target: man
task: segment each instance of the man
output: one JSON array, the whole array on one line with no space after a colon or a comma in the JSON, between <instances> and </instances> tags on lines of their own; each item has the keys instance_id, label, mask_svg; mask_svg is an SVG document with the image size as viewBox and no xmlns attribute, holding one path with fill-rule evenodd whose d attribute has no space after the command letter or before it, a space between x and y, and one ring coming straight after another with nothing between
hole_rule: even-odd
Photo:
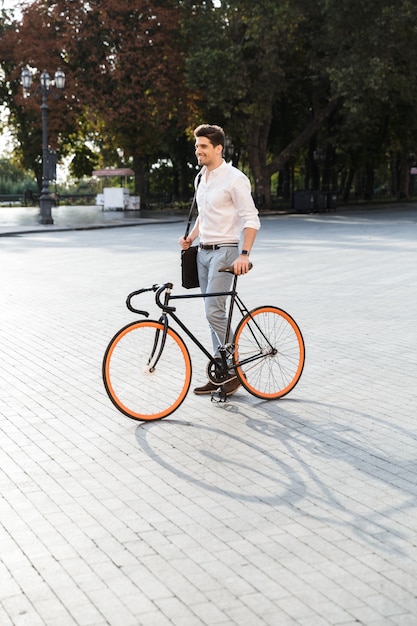
<instances>
[{"instance_id":1,"label":"man","mask_svg":"<svg viewBox=\"0 0 417 626\"><path fill-rule=\"evenodd\" d=\"M221 126L202 124L194 130L196 156L199 164L202 168L196 179L198 216L194 226L188 237L179 239L182 250L189 248L195 239L199 236L199 247L197 261L200 286L202 293L220 292L230 290L233 278L231 274L217 271L222 267L232 265L236 274L240 275L249 272L249 256L260 225L258 213L253 201L249 179L241 171L224 161L223 154L225 135ZM211 331L214 354L219 354L218 347L226 342L227 316L226 312L227 296L205 297L205 312ZM236 376L224 384L225 395L231 395L237 390L240 384ZM201 395L215 391L218 387L209 380L205 385L194 389L194 393ZM243 232L242 250L238 251Z\"/></svg>"}]
</instances>

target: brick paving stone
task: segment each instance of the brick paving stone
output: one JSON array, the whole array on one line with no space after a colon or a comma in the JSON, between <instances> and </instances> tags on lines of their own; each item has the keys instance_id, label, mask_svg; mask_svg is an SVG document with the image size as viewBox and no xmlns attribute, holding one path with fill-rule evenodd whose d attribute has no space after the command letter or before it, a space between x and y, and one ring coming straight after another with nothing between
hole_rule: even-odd
<instances>
[{"instance_id":1,"label":"brick paving stone","mask_svg":"<svg viewBox=\"0 0 417 626\"><path fill-rule=\"evenodd\" d=\"M106 344L118 329L136 318L125 307L126 294L137 288L170 279L179 290L178 240L182 224L141 222L129 228L74 231L55 228L0 239L2 307L0 311L0 430L2 445L0 472L0 624L18 626L183 626L276 626L415 626L417 562L416 353L417 207L410 205L371 211L340 211L321 215L265 216L253 253L254 270L239 282L239 291L249 306L274 303L295 316L306 341L306 366L299 384L284 400L268 403L239 390L224 406L190 393L176 413L157 423L135 422L118 413L105 394L101 379L101 363ZM200 300L177 304L185 319L210 344ZM192 345L193 385L205 381L205 358ZM142 304L157 317L152 294L144 294Z\"/></svg>"},{"instance_id":2,"label":"brick paving stone","mask_svg":"<svg viewBox=\"0 0 417 626\"><path fill-rule=\"evenodd\" d=\"M12 620L10 616L1 605L0 608L0 623L4 626L13 626L13 624Z\"/></svg>"}]
</instances>

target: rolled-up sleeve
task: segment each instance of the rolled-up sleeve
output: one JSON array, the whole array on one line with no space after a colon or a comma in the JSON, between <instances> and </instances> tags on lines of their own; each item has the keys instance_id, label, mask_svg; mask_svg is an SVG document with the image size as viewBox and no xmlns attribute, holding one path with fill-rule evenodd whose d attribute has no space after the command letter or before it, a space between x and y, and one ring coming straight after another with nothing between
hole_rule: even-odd
<instances>
[{"instance_id":1,"label":"rolled-up sleeve","mask_svg":"<svg viewBox=\"0 0 417 626\"><path fill-rule=\"evenodd\" d=\"M260 230L260 223L258 211L255 205L251 192L251 187L249 179L241 172L241 176L237 176L233 184L232 195L233 202L237 210L239 218L241 222L242 228L252 228L256 230Z\"/></svg>"}]
</instances>

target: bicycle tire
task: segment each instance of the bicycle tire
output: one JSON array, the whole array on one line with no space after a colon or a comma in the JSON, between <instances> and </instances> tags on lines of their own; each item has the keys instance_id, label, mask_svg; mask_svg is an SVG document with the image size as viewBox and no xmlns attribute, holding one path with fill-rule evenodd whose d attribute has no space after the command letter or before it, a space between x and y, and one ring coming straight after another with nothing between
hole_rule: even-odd
<instances>
[{"instance_id":1,"label":"bicycle tire","mask_svg":"<svg viewBox=\"0 0 417 626\"><path fill-rule=\"evenodd\" d=\"M237 375L243 386L248 392L259 398L271 400L283 397L293 389L301 377L305 360L305 346L302 334L295 320L286 312L276 306L261 306L251 310L239 323L234 334L234 353L233 357Z\"/></svg>"},{"instance_id":2,"label":"bicycle tire","mask_svg":"<svg viewBox=\"0 0 417 626\"><path fill-rule=\"evenodd\" d=\"M162 419L173 413L185 399L191 383L191 359L187 348L181 337L173 329L168 328L164 348L155 368L152 372L148 363L155 344L155 337L160 342L164 326L160 321L145 320L131 323L118 331L108 344L103 360L102 369L103 382L109 398L120 412L132 419L148 421Z\"/></svg>"}]
</instances>

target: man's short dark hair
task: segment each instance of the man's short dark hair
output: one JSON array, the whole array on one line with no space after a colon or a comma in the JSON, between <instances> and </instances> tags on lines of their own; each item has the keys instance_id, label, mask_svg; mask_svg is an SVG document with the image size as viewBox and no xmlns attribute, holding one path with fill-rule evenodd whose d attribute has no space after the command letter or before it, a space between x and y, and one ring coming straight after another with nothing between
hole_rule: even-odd
<instances>
[{"instance_id":1,"label":"man's short dark hair","mask_svg":"<svg viewBox=\"0 0 417 626\"><path fill-rule=\"evenodd\" d=\"M218 145L221 145L224 149L225 143L225 134L223 130L220 126L216 125L204 124L200 124L194 131L194 137L207 137L215 148Z\"/></svg>"}]
</instances>

